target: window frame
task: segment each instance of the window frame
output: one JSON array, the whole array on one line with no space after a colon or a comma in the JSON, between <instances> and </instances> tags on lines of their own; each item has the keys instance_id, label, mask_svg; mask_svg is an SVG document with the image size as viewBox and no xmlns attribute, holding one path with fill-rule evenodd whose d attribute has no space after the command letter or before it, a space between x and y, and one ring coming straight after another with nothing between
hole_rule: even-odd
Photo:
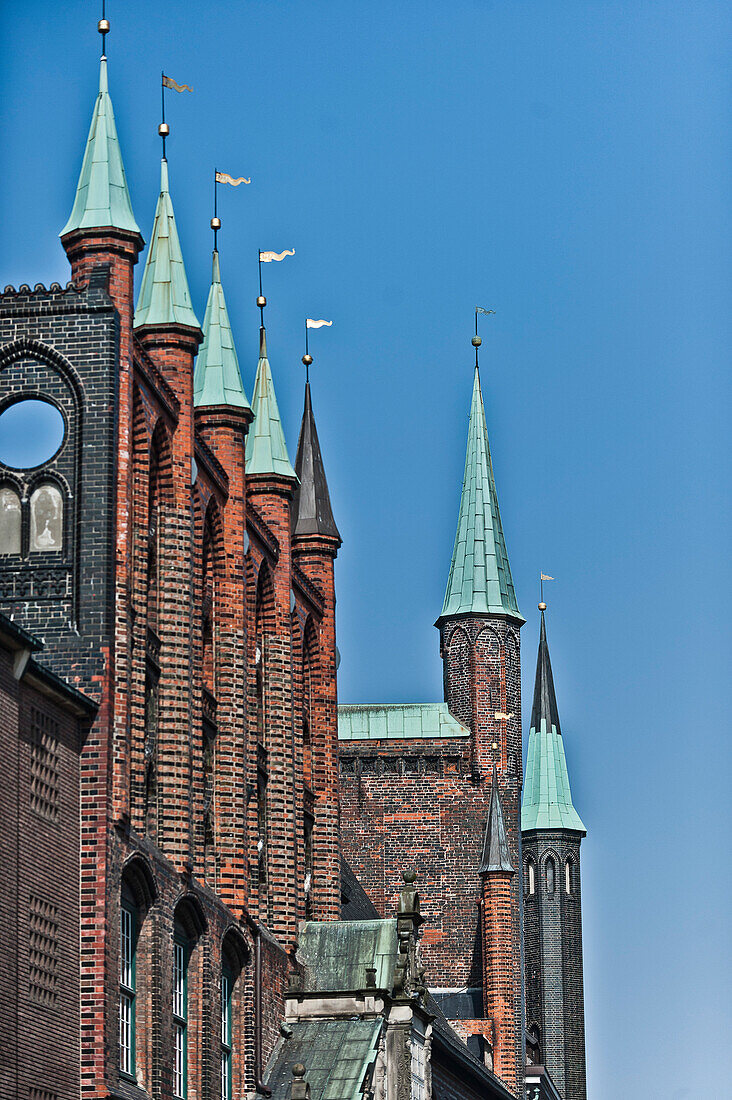
<instances>
[{"instance_id":1,"label":"window frame","mask_svg":"<svg viewBox=\"0 0 732 1100\"><path fill-rule=\"evenodd\" d=\"M173 1094L176 1100L187 1100L188 1087L188 968L191 952L189 938L179 929L175 930L173 940L174 951L173 960L173 987L172 1014L174 1033ZM181 1088L177 1091L179 1082Z\"/></svg>"},{"instance_id":2,"label":"window frame","mask_svg":"<svg viewBox=\"0 0 732 1100\"><path fill-rule=\"evenodd\" d=\"M222 965L220 984L221 1006L221 1032L220 1036L221 1068L221 1100L232 1100L233 1094L233 1038L232 1001L235 978L230 966L224 961Z\"/></svg>"},{"instance_id":3,"label":"window frame","mask_svg":"<svg viewBox=\"0 0 732 1100\"><path fill-rule=\"evenodd\" d=\"M120 1027L119 1032L120 1074L135 1081L136 1069L136 996L137 960L138 908L128 887L123 884L120 905L120 965L119 998ZM129 945L129 961L125 961L125 940ZM124 1044L124 1030L126 1023L128 1043ZM123 1002L127 1007L128 1013L123 1015ZM128 923L128 933L124 930ZM129 1057L124 1058L125 1051Z\"/></svg>"}]
</instances>

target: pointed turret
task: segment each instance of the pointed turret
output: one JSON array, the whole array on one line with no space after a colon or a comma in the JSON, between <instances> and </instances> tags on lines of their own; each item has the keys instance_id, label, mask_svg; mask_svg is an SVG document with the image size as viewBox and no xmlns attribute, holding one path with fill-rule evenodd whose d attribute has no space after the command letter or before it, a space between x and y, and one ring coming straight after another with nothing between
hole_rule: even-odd
<instances>
[{"instance_id":1,"label":"pointed turret","mask_svg":"<svg viewBox=\"0 0 732 1100\"><path fill-rule=\"evenodd\" d=\"M116 128L112 103L108 93L107 66L106 58L102 57L100 63L99 91L95 105L71 215L60 234L62 238L75 231L109 227L138 235L140 231L133 214Z\"/></svg>"},{"instance_id":2,"label":"pointed turret","mask_svg":"<svg viewBox=\"0 0 732 1100\"><path fill-rule=\"evenodd\" d=\"M260 351L252 403L254 419L247 438L246 453L246 466L247 476L267 475L296 480L296 475L289 459L276 398L270 365L267 356L266 333L263 325L260 329Z\"/></svg>"},{"instance_id":3,"label":"pointed turret","mask_svg":"<svg viewBox=\"0 0 732 1100\"><path fill-rule=\"evenodd\" d=\"M230 406L249 409L249 404L244 389L223 289L221 282L218 251L214 249L212 279L203 324L203 341L197 356L194 378L194 403L195 407L214 406Z\"/></svg>"},{"instance_id":4,"label":"pointed turret","mask_svg":"<svg viewBox=\"0 0 732 1100\"><path fill-rule=\"evenodd\" d=\"M292 512L293 538L310 535L319 535L340 541L340 536L333 517L329 493L312 406L309 380L305 388L305 401L296 457L295 470L300 482L294 493Z\"/></svg>"},{"instance_id":5,"label":"pointed turret","mask_svg":"<svg viewBox=\"0 0 732 1100\"><path fill-rule=\"evenodd\" d=\"M447 617L468 614L509 616L523 622L518 609L502 528L489 446L479 373L476 368L471 407L465 468L458 523L446 593L439 622Z\"/></svg>"},{"instance_id":6,"label":"pointed turret","mask_svg":"<svg viewBox=\"0 0 732 1100\"><path fill-rule=\"evenodd\" d=\"M571 794L546 635L545 616L542 609L539 647L524 786L521 822L522 831L534 829L569 829L585 834L585 827L573 805Z\"/></svg>"},{"instance_id":7,"label":"pointed turret","mask_svg":"<svg viewBox=\"0 0 732 1100\"><path fill-rule=\"evenodd\" d=\"M514 869L512 865L501 804L497 770L494 764L493 770L491 800L485 830L481 861L478 872L481 875L497 871L514 873Z\"/></svg>"},{"instance_id":8,"label":"pointed turret","mask_svg":"<svg viewBox=\"0 0 732 1100\"><path fill-rule=\"evenodd\" d=\"M169 188L167 159L162 159L161 164L161 183L150 244L143 274L134 320L134 328L148 327L173 324L198 329L199 323L193 310Z\"/></svg>"}]
</instances>

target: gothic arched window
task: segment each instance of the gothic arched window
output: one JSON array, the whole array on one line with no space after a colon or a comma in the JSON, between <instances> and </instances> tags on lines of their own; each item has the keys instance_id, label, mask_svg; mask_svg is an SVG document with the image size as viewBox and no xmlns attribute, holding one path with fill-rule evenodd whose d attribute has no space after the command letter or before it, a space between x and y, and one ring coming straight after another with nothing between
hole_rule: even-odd
<instances>
[{"instance_id":1,"label":"gothic arched window","mask_svg":"<svg viewBox=\"0 0 732 1100\"><path fill-rule=\"evenodd\" d=\"M17 555L21 553L21 504L19 495L15 490L7 486L3 486L0 490L0 555Z\"/></svg>"},{"instance_id":2,"label":"gothic arched window","mask_svg":"<svg viewBox=\"0 0 732 1100\"><path fill-rule=\"evenodd\" d=\"M572 875L571 860L567 859L565 863L565 890L568 895L572 893Z\"/></svg>"},{"instance_id":3,"label":"gothic arched window","mask_svg":"<svg viewBox=\"0 0 732 1100\"><path fill-rule=\"evenodd\" d=\"M547 893L553 894L555 890L555 884L556 872L554 860L551 857L546 860L545 867L545 880Z\"/></svg>"},{"instance_id":4,"label":"gothic arched window","mask_svg":"<svg viewBox=\"0 0 732 1100\"><path fill-rule=\"evenodd\" d=\"M62 495L56 484L44 483L36 488L31 495L30 502L30 550L34 552L61 552L63 548L63 518L64 504Z\"/></svg>"},{"instance_id":5,"label":"gothic arched window","mask_svg":"<svg viewBox=\"0 0 732 1100\"><path fill-rule=\"evenodd\" d=\"M535 893L536 887L536 878L535 865L533 860L529 858L526 863L525 886L525 890L527 894L532 895Z\"/></svg>"}]
</instances>

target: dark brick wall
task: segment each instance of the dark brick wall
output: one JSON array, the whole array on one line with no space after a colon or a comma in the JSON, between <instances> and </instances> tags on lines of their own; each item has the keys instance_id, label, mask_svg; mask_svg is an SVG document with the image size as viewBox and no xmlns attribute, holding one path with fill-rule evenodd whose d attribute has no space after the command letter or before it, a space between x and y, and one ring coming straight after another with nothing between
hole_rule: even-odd
<instances>
[{"instance_id":1,"label":"dark brick wall","mask_svg":"<svg viewBox=\"0 0 732 1100\"><path fill-rule=\"evenodd\" d=\"M540 1031L540 1055L564 1100L586 1100L581 908L580 835L568 831L530 832L523 835L524 918L527 1026L537 1025ZM528 893L528 860L533 860L535 871L535 892ZM550 858L554 863L554 891L547 887L547 862ZM567 894L565 884L565 864L568 859L571 867L571 892Z\"/></svg>"},{"instance_id":2,"label":"dark brick wall","mask_svg":"<svg viewBox=\"0 0 732 1100\"><path fill-rule=\"evenodd\" d=\"M81 733L78 719L25 681L14 679L12 655L0 646L0 751L3 761L3 781L0 785L0 942L0 1099L28 1100L34 1088L57 1100L77 1100L79 1089L79 890L79 758Z\"/></svg>"},{"instance_id":3,"label":"dark brick wall","mask_svg":"<svg viewBox=\"0 0 732 1100\"><path fill-rule=\"evenodd\" d=\"M379 911L385 915L397 902L403 868L413 865L418 872L425 927L422 946L430 986L457 989L484 985L480 914L481 884L477 871L490 799L493 764L498 770L502 805L513 865L520 868L521 727L519 641L517 625L501 619L469 618L441 625L446 700L452 713L473 731L466 739L417 739L341 742L341 833L344 854ZM505 926L501 966L508 968L513 1018L501 1029L509 1038L510 1051L504 1047L502 1068L511 1087L516 1089L522 1067L523 1006L521 960L521 903L520 876L515 874L511 883L507 912L501 911Z\"/></svg>"}]
</instances>

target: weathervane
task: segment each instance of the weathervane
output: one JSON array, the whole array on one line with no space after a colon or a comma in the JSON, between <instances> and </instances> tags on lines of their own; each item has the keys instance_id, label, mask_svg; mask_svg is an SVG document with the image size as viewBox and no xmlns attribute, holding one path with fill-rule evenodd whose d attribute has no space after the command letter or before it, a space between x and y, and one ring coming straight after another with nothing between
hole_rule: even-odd
<instances>
[{"instance_id":1,"label":"weathervane","mask_svg":"<svg viewBox=\"0 0 732 1100\"><path fill-rule=\"evenodd\" d=\"M162 139L162 153L163 159L166 159L166 139L169 135L170 131L169 125L165 122L165 89L168 88L180 93L187 91L192 92L192 87L186 84L181 85L161 71L161 122L158 128L158 132Z\"/></svg>"},{"instance_id":2,"label":"weathervane","mask_svg":"<svg viewBox=\"0 0 732 1100\"><path fill-rule=\"evenodd\" d=\"M262 282L262 264L277 261L282 261L285 257L295 255L295 249L285 250L279 253L272 251L262 251L261 248L258 252L259 276L259 294L256 303L260 310L260 327L264 328L263 315L263 310L267 303L267 298L263 295Z\"/></svg>"},{"instance_id":3,"label":"weathervane","mask_svg":"<svg viewBox=\"0 0 732 1100\"><path fill-rule=\"evenodd\" d=\"M540 602L538 605L538 609L543 612L546 610L547 606L544 600L543 585L545 581L552 581L556 579L551 576L543 574L543 572L540 572Z\"/></svg>"},{"instance_id":4,"label":"weathervane","mask_svg":"<svg viewBox=\"0 0 732 1100\"><path fill-rule=\"evenodd\" d=\"M475 368L478 369L478 350L482 343L482 341L478 334L478 314L492 315L496 311L477 306L475 308L475 334L473 337L471 342L475 349Z\"/></svg>"},{"instance_id":5,"label":"weathervane","mask_svg":"<svg viewBox=\"0 0 732 1100\"><path fill-rule=\"evenodd\" d=\"M237 188L241 183L250 184L252 178L246 178L242 176L235 179L227 173L214 169L214 212L210 224L214 234L214 251L217 251L217 235L218 231L221 227L221 221L218 216L217 211L217 184L228 184Z\"/></svg>"},{"instance_id":6,"label":"weathervane","mask_svg":"<svg viewBox=\"0 0 732 1100\"><path fill-rule=\"evenodd\" d=\"M329 320L319 319L318 321L307 317L305 327L305 354L301 359L306 368L306 384L309 383L309 368L313 361L313 357L309 354L308 339L308 331L311 329L318 329L326 326L328 327L332 326L333 322Z\"/></svg>"}]
</instances>

